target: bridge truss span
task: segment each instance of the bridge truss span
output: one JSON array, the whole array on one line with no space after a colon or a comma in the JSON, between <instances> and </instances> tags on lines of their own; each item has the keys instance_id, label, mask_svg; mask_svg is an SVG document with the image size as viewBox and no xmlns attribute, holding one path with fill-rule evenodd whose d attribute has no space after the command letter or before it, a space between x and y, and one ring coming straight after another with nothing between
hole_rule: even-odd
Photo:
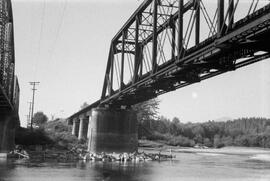
<instances>
[{"instance_id":1,"label":"bridge truss span","mask_svg":"<svg viewBox=\"0 0 270 181\"><path fill-rule=\"evenodd\" d=\"M14 33L13 29L14 25L13 20L11 0L0 0L0 62L0 154L5 155L15 148L15 130L19 127L20 123L19 116L19 96L20 90L18 80L14 73L15 71L15 65L14 42Z\"/></svg>"},{"instance_id":2,"label":"bridge truss span","mask_svg":"<svg viewBox=\"0 0 270 181\"><path fill-rule=\"evenodd\" d=\"M9 0L0 0L0 40L1 38L0 45L0 113L4 113L8 111L18 112L19 102L19 94L20 90L19 87L18 80L14 74L15 70L15 63L14 44L13 19L11 1Z\"/></svg>"},{"instance_id":3,"label":"bridge truss span","mask_svg":"<svg viewBox=\"0 0 270 181\"><path fill-rule=\"evenodd\" d=\"M270 49L267 44L270 40L270 5L269 1L259 0L249 0L245 1L235 0L218 0L214 1L194 0L145 0L115 36L111 42L101 98L99 102L102 105L112 105L116 106L125 105L129 106L155 97L159 95L200 81L247 65L268 58Z\"/></svg>"}]
</instances>

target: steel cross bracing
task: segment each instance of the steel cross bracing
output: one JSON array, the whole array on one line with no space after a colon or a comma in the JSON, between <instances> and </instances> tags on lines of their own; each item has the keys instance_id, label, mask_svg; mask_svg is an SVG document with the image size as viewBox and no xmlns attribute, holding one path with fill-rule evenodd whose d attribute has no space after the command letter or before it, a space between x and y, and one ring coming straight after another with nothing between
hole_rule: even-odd
<instances>
[{"instance_id":1,"label":"steel cross bracing","mask_svg":"<svg viewBox=\"0 0 270 181\"><path fill-rule=\"evenodd\" d=\"M269 24L270 26L270 6L269 1L261 0L249 0L245 1L235 0L217 0L213 1L195 0L145 0L142 4L114 37L111 42L101 99L98 104L115 106L126 105L132 105L155 97L159 95L194 83L243 66L268 58L270 49L268 43L270 35Z\"/></svg>"},{"instance_id":2,"label":"steel cross bracing","mask_svg":"<svg viewBox=\"0 0 270 181\"><path fill-rule=\"evenodd\" d=\"M13 26L13 22L11 2L10 0L0 0L0 56L0 113L5 112L9 110L18 110L19 100L19 87L17 78L14 75L15 62L14 53L14 49Z\"/></svg>"}]
</instances>

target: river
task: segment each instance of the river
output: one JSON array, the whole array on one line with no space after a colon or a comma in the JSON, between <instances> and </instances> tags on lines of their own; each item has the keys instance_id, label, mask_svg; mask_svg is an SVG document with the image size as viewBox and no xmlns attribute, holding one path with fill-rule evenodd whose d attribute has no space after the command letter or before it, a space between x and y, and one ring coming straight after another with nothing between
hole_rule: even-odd
<instances>
[{"instance_id":1,"label":"river","mask_svg":"<svg viewBox=\"0 0 270 181\"><path fill-rule=\"evenodd\" d=\"M159 181L173 181L178 180L197 181L226 181L270 181L270 150L260 149L234 148L225 148L216 150L212 149L205 149L201 150L197 149L174 149L172 154L177 156L172 160L159 162L153 161L134 163L119 163L87 162L81 161L70 163L60 163L56 161L49 161L45 162L21 160L0 160L0 181L85 181Z\"/></svg>"}]
</instances>

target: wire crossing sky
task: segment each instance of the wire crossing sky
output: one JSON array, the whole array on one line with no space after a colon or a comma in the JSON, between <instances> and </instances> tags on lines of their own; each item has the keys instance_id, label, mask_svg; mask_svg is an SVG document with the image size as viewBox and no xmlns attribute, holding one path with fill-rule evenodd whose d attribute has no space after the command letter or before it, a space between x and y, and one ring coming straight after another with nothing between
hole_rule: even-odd
<instances>
[{"instance_id":1,"label":"wire crossing sky","mask_svg":"<svg viewBox=\"0 0 270 181\"><path fill-rule=\"evenodd\" d=\"M36 93L35 111L42 111L50 117L67 117L77 111L84 102L92 103L100 98L108 53L111 40L131 15L142 2L135 0L78 0L14 0L13 5L15 40L16 72L19 78L21 91L20 108L21 125L25 125L28 112L28 102L31 98L31 88L28 81L40 81L39 87ZM159 97L161 101L159 113L170 118L177 116L184 122L199 122L222 118L254 117L270 117L270 60L264 61L218 76L166 94Z\"/></svg>"}]
</instances>

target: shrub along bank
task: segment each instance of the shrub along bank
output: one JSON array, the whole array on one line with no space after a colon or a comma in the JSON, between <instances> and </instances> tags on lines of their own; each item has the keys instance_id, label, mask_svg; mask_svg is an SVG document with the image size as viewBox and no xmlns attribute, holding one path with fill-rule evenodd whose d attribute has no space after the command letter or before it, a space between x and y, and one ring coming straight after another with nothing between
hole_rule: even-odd
<instances>
[{"instance_id":1,"label":"shrub along bank","mask_svg":"<svg viewBox=\"0 0 270 181\"><path fill-rule=\"evenodd\" d=\"M31 130L27 128L19 128L16 132L15 142L17 145L21 145L25 147L29 147L32 145L42 145L47 148L50 149L65 150L69 150L75 147L81 147L86 148L86 141L84 140L79 141L75 136L71 135L71 126L67 125L65 121L66 120L61 120L57 119L59 120L52 121L45 123L38 128Z\"/></svg>"}]
</instances>

